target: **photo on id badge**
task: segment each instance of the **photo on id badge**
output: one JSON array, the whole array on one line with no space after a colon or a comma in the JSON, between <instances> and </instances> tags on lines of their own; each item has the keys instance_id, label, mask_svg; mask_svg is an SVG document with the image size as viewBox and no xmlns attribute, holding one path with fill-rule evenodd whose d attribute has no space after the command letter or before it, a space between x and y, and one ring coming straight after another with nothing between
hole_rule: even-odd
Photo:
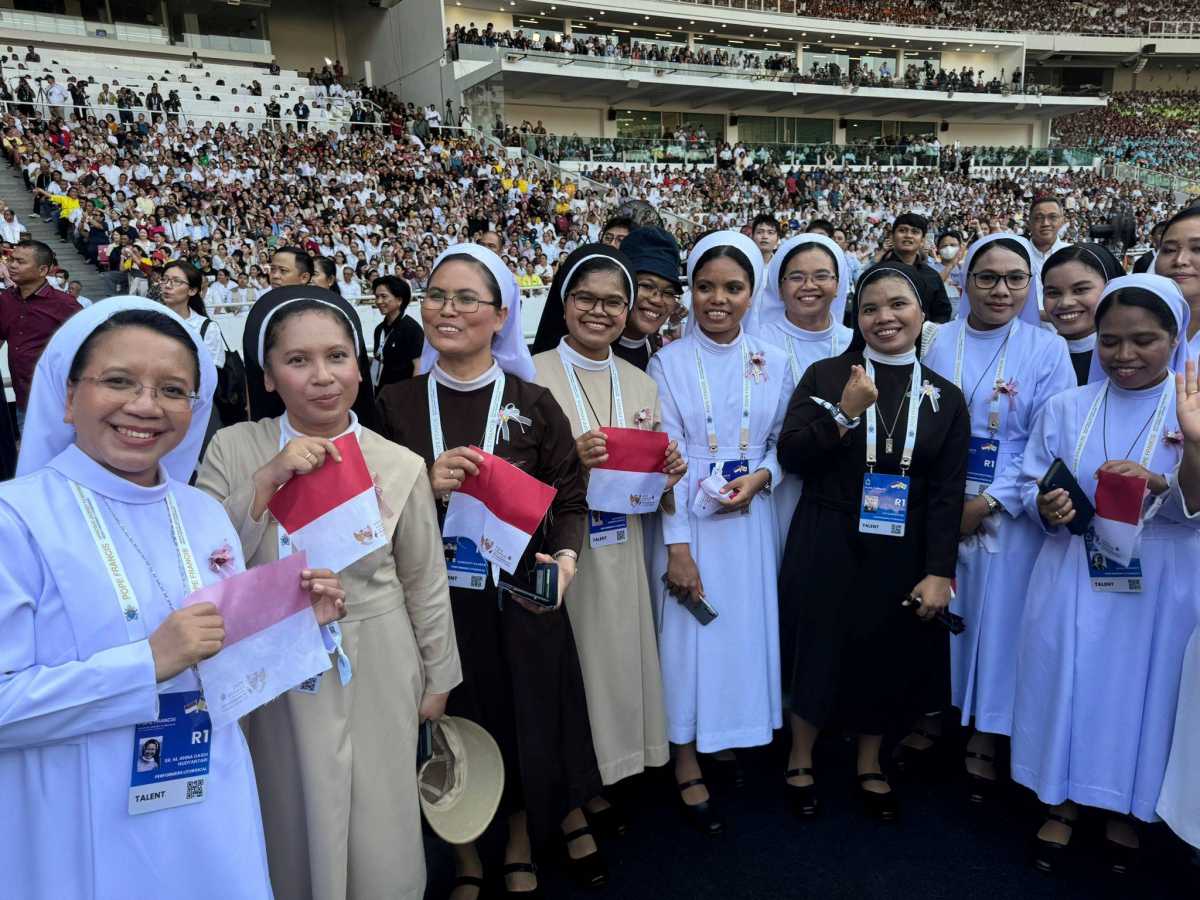
<instances>
[{"instance_id":1,"label":"photo on id badge","mask_svg":"<svg viewBox=\"0 0 1200 900\"><path fill-rule=\"evenodd\" d=\"M1124 566L1105 556L1096 541L1094 529L1089 528L1084 540L1084 548L1090 582L1094 592L1109 593L1139 593L1143 591L1143 580L1141 558L1134 557Z\"/></svg>"},{"instance_id":2,"label":"photo on id badge","mask_svg":"<svg viewBox=\"0 0 1200 900\"><path fill-rule=\"evenodd\" d=\"M720 463L722 476L729 482L750 473L748 459L731 460ZM751 504L739 510L724 508L718 510L713 514L717 516L729 516L733 515L746 516L750 515L750 507L753 503L752 499ZM710 463L709 476L715 471L718 463Z\"/></svg>"},{"instance_id":3,"label":"photo on id badge","mask_svg":"<svg viewBox=\"0 0 1200 900\"><path fill-rule=\"evenodd\" d=\"M906 476L901 476L870 472L865 474L860 509L859 532L898 537L904 537L910 479Z\"/></svg>"},{"instance_id":4,"label":"photo on id badge","mask_svg":"<svg viewBox=\"0 0 1200 900\"><path fill-rule=\"evenodd\" d=\"M628 520L625 514L589 510L589 546L593 548L622 544L628 540Z\"/></svg>"}]
</instances>

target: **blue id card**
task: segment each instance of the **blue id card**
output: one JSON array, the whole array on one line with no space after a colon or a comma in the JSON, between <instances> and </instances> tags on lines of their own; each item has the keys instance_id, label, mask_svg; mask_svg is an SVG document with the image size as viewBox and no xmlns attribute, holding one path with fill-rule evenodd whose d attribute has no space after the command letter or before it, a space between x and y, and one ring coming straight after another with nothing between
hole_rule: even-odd
<instances>
[{"instance_id":1,"label":"blue id card","mask_svg":"<svg viewBox=\"0 0 1200 900\"><path fill-rule=\"evenodd\" d=\"M971 497L977 496L980 492L993 483L996 473L1000 441L993 436L979 437L972 435L969 440L967 467L967 495Z\"/></svg>"},{"instance_id":2,"label":"blue id card","mask_svg":"<svg viewBox=\"0 0 1200 900\"><path fill-rule=\"evenodd\" d=\"M722 475L727 482L751 473L750 472L748 460L744 459L731 460L720 463ZM720 509L715 512L714 516L728 516L732 515L749 516L753 500L751 504L739 510ZM710 463L709 476L717 469L718 463Z\"/></svg>"},{"instance_id":3,"label":"blue id card","mask_svg":"<svg viewBox=\"0 0 1200 900\"><path fill-rule=\"evenodd\" d=\"M907 507L911 480L906 476L867 472L864 476L859 525L859 532L898 537L904 537Z\"/></svg>"},{"instance_id":4,"label":"blue id card","mask_svg":"<svg viewBox=\"0 0 1200 900\"><path fill-rule=\"evenodd\" d=\"M473 590L482 590L487 586L488 565L473 541L462 537L444 537L443 544L447 565L448 586Z\"/></svg>"},{"instance_id":5,"label":"blue id card","mask_svg":"<svg viewBox=\"0 0 1200 900\"><path fill-rule=\"evenodd\" d=\"M136 725L128 810L131 815L200 802L207 798L207 779L210 763L211 724L205 703L199 690L159 694L160 717L157 721Z\"/></svg>"},{"instance_id":6,"label":"blue id card","mask_svg":"<svg viewBox=\"0 0 1200 900\"><path fill-rule=\"evenodd\" d=\"M1136 557L1131 559L1129 565L1123 566L1106 557L1095 541L1094 529L1089 528L1084 537L1084 545L1089 576L1093 592L1137 593L1144 591L1141 559Z\"/></svg>"},{"instance_id":7,"label":"blue id card","mask_svg":"<svg viewBox=\"0 0 1200 900\"><path fill-rule=\"evenodd\" d=\"M589 511L589 545L593 548L622 544L626 542L628 538L627 518L626 514L596 511Z\"/></svg>"}]
</instances>

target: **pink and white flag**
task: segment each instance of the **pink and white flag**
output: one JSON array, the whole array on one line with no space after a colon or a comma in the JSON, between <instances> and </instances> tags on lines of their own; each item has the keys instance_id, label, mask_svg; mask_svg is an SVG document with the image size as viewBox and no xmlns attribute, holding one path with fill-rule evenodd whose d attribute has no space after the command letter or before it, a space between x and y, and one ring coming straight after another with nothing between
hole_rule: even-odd
<instances>
[{"instance_id":1,"label":"pink and white flag","mask_svg":"<svg viewBox=\"0 0 1200 900\"><path fill-rule=\"evenodd\" d=\"M1092 522L1097 545L1105 557L1122 566L1127 566L1136 555L1138 541L1142 526L1142 512L1144 501L1149 490L1146 479L1100 470L1095 495L1095 516Z\"/></svg>"},{"instance_id":2,"label":"pink and white flag","mask_svg":"<svg viewBox=\"0 0 1200 900\"><path fill-rule=\"evenodd\" d=\"M307 474L295 476L277 492L268 504L268 509L287 533L296 549L307 551L312 568L326 568L338 572L387 543L375 486L356 437L351 433L334 440L343 458L340 464L328 456L321 467Z\"/></svg>"},{"instance_id":3,"label":"pink and white flag","mask_svg":"<svg viewBox=\"0 0 1200 900\"><path fill-rule=\"evenodd\" d=\"M607 461L590 472L587 499L589 509L603 512L633 514L649 513L657 509L669 477L662 471L669 439L666 433L626 428L601 427L600 431L606 436Z\"/></svg>"},{"instance_id":4,"label":"pink and white flag","mask_svg":"<svg viewBox=\"0 0 1200 900\"><path fill-rule=\"evenodd\" d=\"M222 649L216 656L198 663L206 702L214 730L231 723L307 679L332 667L312 606L310 594L301 587L301 572L310 566L302 550L273 563L259 566L202 588L185 598L185 605L212 601L223 618L226 635Z\"/></svg>"},{"instance_id":5,"label":"pink and white flag","mask_svg":"<svg viewBox=\"0 0 1200 900\"><path fill-rule=\"evenodd\" d=\"M484 458L477 476L467 475L461 488L453 493L447 510L442 534L466 538L474 542L483 557L511 574L545 515L557 491L509 463L476 447L471 447Z\"/></svg>"}]
</instances>

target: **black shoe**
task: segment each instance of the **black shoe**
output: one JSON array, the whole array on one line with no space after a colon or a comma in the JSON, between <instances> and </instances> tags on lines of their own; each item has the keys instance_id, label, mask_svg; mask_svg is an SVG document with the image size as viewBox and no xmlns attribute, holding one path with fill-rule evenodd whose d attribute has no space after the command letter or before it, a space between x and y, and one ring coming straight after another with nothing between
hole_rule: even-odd
<instances>
[{"instance_id":1,"label":"black shoe","mask_svg":"<svg viewBox=\"0 0 1200 900\"><path fill-rule=\"evenodd\" d=\"M1135 848L1112 840L1105 837L1105 857L1110 871L1119 875L1130 875L1135 873L1140 866L1143 856L1140 846ZM1131 817L1123 817L1124 821L1131 825L1135 832L1138 833L1138 821Z\"/></svg>"},{"instance_id":2,"label":"black shoe","mask_svg":"<svg viewBox=\"0 0 1200 900\"><path fill-rule=\"evenodd\" d=\"M993 798L997 785L997 778L990 778L967 771L966 775L968 791L968 800L973 803L980 804L986 804ZM967 750L964 756L969 759L976 759L991 764L995 769L995 758L988 755Z\"/></svg>"},{"instance_id":3,"label":"black shoe","mask_svg":"<svg viewBox=\"0 0 1200 900\"><path fill-rule=\"evenodd\" d=\"M747 776L740 760L736 755L731 759L721 759L710 754L706 759L716 765L719 776L734 788L740 789L746 786Z\"/></svg>"},{"instance_id":4,"label":"black shoe","mask_svg":"<svg viewBox=\"0 0 1200 900\"><path fill-rule=\"evenodd\" d=\"M613 838L624 836L628 831L630 824L627 814L623 807L616 804L609 800L610 806L598 812L585 811L585 815L594 832L602 837Z\"/></svg>"},{"instance_id":5,"label":"black shoe","mask_svg":"<svg viewBox=\"0 0 1200 900\"><path fill-rule=\"evenodd\" d=\"M540 900L544 895L543 887L538 874L538 867L532 863L513 863L502 866L501 874L505 895L527 898L527 900ZM537 885L531 892L509 891L505 875L517 872L526 872L531 873L538 878Z\"/></svg>"},{"instance_id":6,"label":"black shoe","mask_svg":"<svg viewBox=\"0 0 1200 900\"><path fill-rule=\"evenodd\" d=\"M564 835L564 853L565 867L569 878L574 886L580 891L594 891L603 888L606 882L605 866L603 856L597 851L579 858L572 858L569 852L569 844L576 840L592 833L589 827L585 826Z\"/></svg>"},{"instance_id":7,"label":"black shoe","mask_svg":"<svg viewBox=\"0 0 1200 900\"><path fill-rule=\"evenodd\" d=\"M879 793L868 790L860 786L858 793L859 799L865 809L872 817L881 822L891 822L896 821L899 815L899 808L894 791ZM877 773L863 773L858 776L860 785L872 781L888 782L887 776Z\"/></svg>"},{"instance_id":8,"label":"black shoe","mask_svg":"<svg viewBox=\"0 0 1200 900\"><path fill-rule=\"evenodd\" d=\"M917 749L899 742L894 746L891 756L894 767L903 774L912 774L927 770L931 765L941 745L941 735L934 734L915 726L910 732L931 741L931 745L924 749Z\"/></svg>"},{"instance_id":9,"label":"black shoe","mask_svg":"<svg viewBox=\"0 0 1200 900\"><path fill-rule=\"evenodd\" d=\"M1036 870L1049 874L1055 874L1063 868L1068 851L1069 845L1041 839L1036 832L1032 835L1028 848L1029 862ZM1047 812L1046 821L1056 821L1069 826L1073 829L1076 824L1076 820L1070 819L1052 812Z\"/></svg>"},{"instance_id":10,"label":"black shoe","mask_svg":"<svg viewBox=\"0 0 1200 900\"><path fill-rule=\"evenodd\" d=\"M693 805L687 804L683 799L682 795L684 791L691 787L704 784L703 778L698 778L676 785L679 792L679 805L687 818L703 833L709 835L721 834L724 830L724 823L721 815L710 795L709 799Z\"/></svg>"},{"instance_id":11,"label":"black shoe","mask_svg":"<svg viewBox=\"0 0 1200 900\"><path fill-rule=\"evenodd\" d=\"M802 818L810 818L816 815L820 810L820 803L819 796L815 783L804 786L793 785L786 780L792 777L805 776L812 776L814 771L810 768L798 768L789 770L785 774L784 790L785 801L794 814Z\"/></svg>"},{"instance_id":12,"label":"black shoe","mask_svg":"<svg viewBox=\"0 0 1200 900\"><path fill-rule=\"evenodd\" d=\"M477 889L475 900L478 900L482 896L485 883L483 879L475 876L463 875L457 875L448 896L452 895L457 888L461 886L471 886Z\"/></svg>"}]
</instances>

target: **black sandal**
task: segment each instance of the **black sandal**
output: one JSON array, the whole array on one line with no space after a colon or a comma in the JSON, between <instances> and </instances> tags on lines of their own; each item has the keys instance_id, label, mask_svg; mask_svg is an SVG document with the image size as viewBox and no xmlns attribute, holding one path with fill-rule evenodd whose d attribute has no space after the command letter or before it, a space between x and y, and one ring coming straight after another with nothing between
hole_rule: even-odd
<instances>
[{"instance_id":1,"label":"black sandal","mask_svg":"<svg viewBox=\"0 0 1200 900\"><path fill-rule=\"evenodd\" d=\"M999 776L999 771L996 767L995 757L969 750L964 753L965 759L976 759L987 763L993 766L997 773L997 777L989 779L985 776L968 771L966 773L968 788L968 800L973 803L980 804L987 804L992 798L996 788Z\"/></svg>"},{"instance_id":2,"label":"black sandal","mask_svg":"<svg viewBox=\"0 0 1200 900\"><path fill-rule=\"evenodd\" d=\"M501 875L504 885L505 893L510 896L524 897L533 900L540 900L545 894L539 877L535 888L530 891L510 891L505 876L512 873L527 872L538 878L538 867L533 863L510 863L503 866L501 870Z\"/></svg>"},{"instance_id":3,"label":"black sandal","mask_svg":"<svg viewBox=\"0 0 1200 900\"><path fill-rule=\"evenodd\" d=\"M585 816L596 834L606 838L614 838L624 836L630 827L630 823L625 809L607 798L610 805L604 809L597 812L592 812L584 809Z\"/></svg>"},{"instance_id":4,"label":"black sandal","mask_svg":"<svg viewBox=\"0 0 1200 900\"><path fill-rule=\"evenodd\" d=\"M891 758L895 768L901 773L908 774L928 768L941 745L942 735L931 733L919 727L914 727L909 731L932 742L928 748L918 749L899 742L893 748Z\"/></svg>"},{"instance_id":5,"label":"black sandal","mask_svg":"<svg viewBox=\"0 0 1200 900\"><path fill-rule=\"evenodd\" d=\"M1035 831L1029 845L1029 862L1036 869L1047 874L1055 874L1060 871L1065 861L1069 845L1040 838ZM1073 831L1077 823L1077 819L1071 819L1052 812L1047 812L1045 820L1038 830L1050 821L1056 821L1070 827Z\"/></svg>"},{"instance_id":6,"label":"black sandal","mask_svg":"<svg viewBox=\"0 0 1200 900\"><path fill-rule=\"evenodd\" d=\"M476 876L464 875L457 875L448 896L453 895L457 888L461 886L475 887L477 889L476 900L483 896L483 891L485 884L484 879Z\"/></svg>"},{"instance_id":7,"label":"black sandal","mask_svg":"<svg viewBox=\"0 0 1200 900\"><path fill-rule=\"evenodd\" d=\"M784 788L785 792L785 801L794 814L802 818L810 818L816 815L820 810L820 800L815 781L808 785L800 786L791 784L788 780L792 777L813 776L814 772L812 768L795 768L785 772Z\"/></svg>"},{"instance_id":8,"label":"black sandal","mask_svg":"<svg viewBox=\"0 0 1200 900\"><path fill-rule=\"evenodd\" d=\"M1135 848L1112 840L1106 836L1105 840L1107 861L1109 870L1115 874L1124 875L1134 874L1138 868L1143 858L1141 846L1140 821L1131 815L1108 817L1115 821L1122 821L1130 826L1139 840L1139 846Z\"/></svg>"},{"instance_id":9,"label":"black sandal","mask_svg":"<svg viewBox=\"0 0 1200 900\"><path fill-rule=\"evenodd\" d=\"M582 891L595 891L604 887L606 880L604 859L598 849L593 853L577 858L571 857L568 845L578 839L592 834L591 829L586 825L563 835L565 867L570 880L576 888Z\"/></svg>"},{"instance_id":10,"label":"black sandal","mask_svg":"<svg viewBox=\"0 0 1200 900\"><path fill-rule=\"evenodd\" d=\"M887 776L879 773L864 773L857 776L860 783L858 791L859 800L870 815L878 821L888 823L895 822L899 815L899 809L894 790L881 793L868 790L860 785L873 781L881 781L885 783L889 783Z\"/></svg>"},{"instance_id":11,"label":"black sandal","mask_svg":"<svg viewBox=\"0 0 1200 900\"><path fill-rule=\"evenodd\" d=\"M687 804L683 799L683 792L692 787L705 784L703 778L697 778L677 785L680 806L685 816L703 833L709 835L716 835L722 833L724 829L724 822L711 796L711 790L709 799L696 804Z\"/></svg>"}]
</instances>

